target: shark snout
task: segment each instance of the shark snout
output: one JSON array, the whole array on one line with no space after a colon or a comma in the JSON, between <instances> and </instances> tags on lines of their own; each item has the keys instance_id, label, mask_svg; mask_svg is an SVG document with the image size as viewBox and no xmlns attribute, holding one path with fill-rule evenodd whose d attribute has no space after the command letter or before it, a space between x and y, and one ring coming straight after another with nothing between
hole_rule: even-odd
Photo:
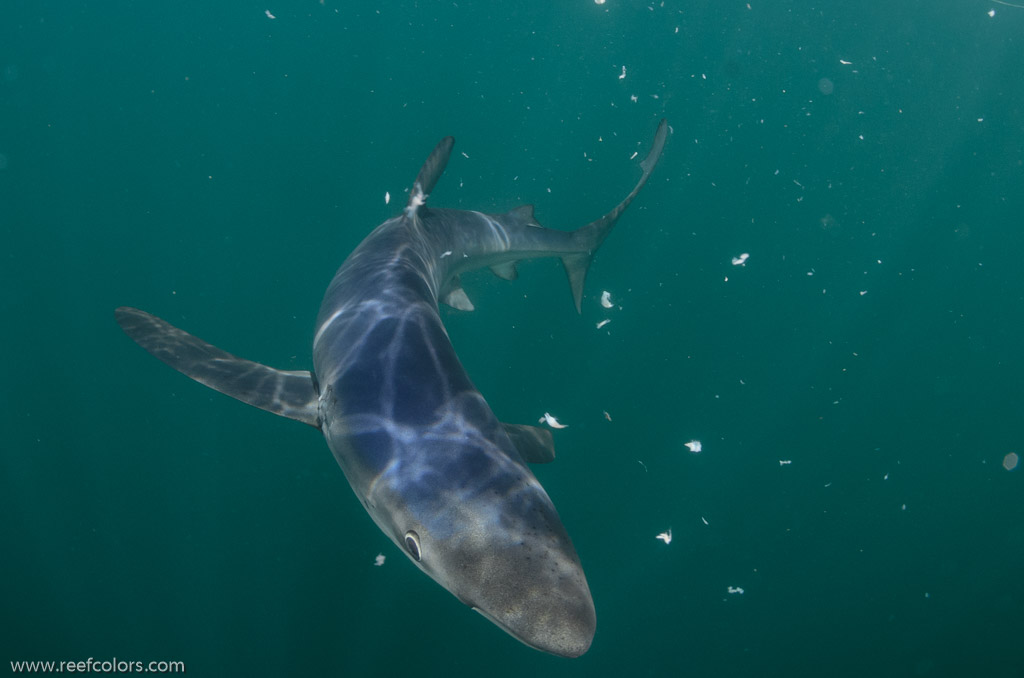
<instances>
[{"instance_id":1,"label":"shark snout","mask_svg":"<svg viewBox=\"0 0 1024 678\"><path fill-rule=\"evenodd\" d=\"M583 655L591 645L596 630L596 614L589 590L557 591L546 600L536 600L524 603L522 608L493 608L490 612L474 604L473 609L528 646L559 656L574 658Z\"/></svg>"}]
</instances>

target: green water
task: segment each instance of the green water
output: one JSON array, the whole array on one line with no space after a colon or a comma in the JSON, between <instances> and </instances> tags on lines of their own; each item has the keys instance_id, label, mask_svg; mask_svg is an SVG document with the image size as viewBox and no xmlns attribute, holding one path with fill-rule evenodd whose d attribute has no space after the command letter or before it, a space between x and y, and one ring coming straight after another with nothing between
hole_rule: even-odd
<instances>
[{"instance_id":1,"label":"green water","mask_svg":"<svg viewBox=\"0 0 1024 678\"><path fill-rule=\"evenodd\" d=\"M1022 454L1024 130L1024 10L989 2L770 2L411 2L7 2L0 6L0 349L0 661L107 659L183 661L192 675L485 676L1024 676L1024 468L1005 470L1006 454ZM467 370L502 420L531 423L548 410L570 426L555 434L559 460L538 470L581 554L597 606L599 627L590 653L574 661L547 656L516 643L420 573L371 523L316 431L231 401L176 374L137 348L113 323L114 306L144 307L232 352L282 368L307 369L320 295L344 256L376 225L399 210L420 163L441 136L456 135L456 151L432 203L498 212L531 201L542 224L567 230L598 217L628 191L660 117L674 127L660 167L596 258L578 317L557 261L527 262L513 284L482 273L465 279L476 313L442 312ZM606 311L597 302L603 289L622 307ZM671 527L671 545L654 539Z\"/></svg>"}]
</instances>

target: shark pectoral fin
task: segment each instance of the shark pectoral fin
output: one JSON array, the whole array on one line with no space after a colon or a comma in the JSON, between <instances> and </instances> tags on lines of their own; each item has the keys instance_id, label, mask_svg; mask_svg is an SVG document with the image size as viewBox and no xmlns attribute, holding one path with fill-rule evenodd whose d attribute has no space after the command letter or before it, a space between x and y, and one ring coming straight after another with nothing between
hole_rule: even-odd
<instances>
[{"instance_id":1,"label":"shark pectoral fin","mask_svg":"<svg viewBox=\"0 0 1024 678\"><path fill-rule=\"evenodd\" d=\"M576 310L580 313L584 281L594 252L598 249L621 215L644 186L661 156L668 134L667 120L661 119L654 139L647 155L641 163L642 175L633 189L617 206L604 216L574 231L572 237L578 253L561 257L568 276Z\"/></svg>"},{"instance_id":2,"label":"shark pectoral fin","mask_svg":"<svg viewBox=\"0 0 1024 678\"><path fill-rule=\"evenodd\" d=\"M549 430L534 426L502 423L503 426L511 441L525 461L529 463L549 463L555 460L555 453L552 434Z\"/></svg>"},{"instance_id":3,"label":"shark pectoral fin","mask_svg":"<svg viewBox=\"0 0 1024 678\"><path fill-rule=\"evenodd\" d=\"M494 265L490 267L491 271L497 276L505 280L517 280L518 274L516 266L516 262L507 262L500 264Z\"/></svg>"},{"instance_id":4,"label":"shark pectoral fin","mask_svg":"<svg viewBox=\"0 0 1024 678\"><path fill-rule=\"evenodd\" d=\"M307 371L283 371L236 357L201 340L155 316L132 307L120 307L115 310L116 321L127 335L152 355L171 367L196 381L224 394L261 409L319 428L318 401L318 388L312 374Z\"/></svg>"}]
</instances>

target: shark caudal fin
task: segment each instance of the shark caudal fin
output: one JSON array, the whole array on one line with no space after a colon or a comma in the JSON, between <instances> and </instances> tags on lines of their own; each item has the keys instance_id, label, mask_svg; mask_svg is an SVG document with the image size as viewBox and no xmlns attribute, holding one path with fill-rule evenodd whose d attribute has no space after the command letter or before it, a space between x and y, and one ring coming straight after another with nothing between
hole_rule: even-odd
<instances>
[{"instance_id":1,"label":"shark caudal fin","mask_svg":"<svg viewBox=\"0 0 1024 678\"><path fill-rule=\"evenodd\" d=\"M661 156L667 138L668 130L667 120L662 119L659 125L652 145L646 157L641 163L643 173L635 187L619 204L603 217L584 226L573 232L573 240L579 245L580 253L562 256L562 261L568 277L576 309L581 312L583 288L587 272L593 256L615 224L617 220L643 187Z\"/></svg>"},{"instance_id":2,"label":"shark caudal fin","mask_svg":"<svg viewBox=\"0 0 1024 678\"><path fill-rule=\"evenodd\" d=\"M171 367L198 382L245 403L281 416L300 421L316 428L320 427L318 408L318 388L312 374L307 371L283 371L236 357L201 340L155 316L132 307L120 307L115 310L115 318L124 332L149 353Z\"/></svg>"},{"instance_id":3,"label":"shark caudal fin","mask_svg":"<svg viewBox=\"0 0 1024 678\"><path fill-rule=\"evenodd\" d=\"M419 207L425 203L445 169L454 144L454 137L449 136L444 138L437 144L420 169L410 193L409 200L405 209L405 215L410 218L414 217Z\"/></svg>"}]
</instances>

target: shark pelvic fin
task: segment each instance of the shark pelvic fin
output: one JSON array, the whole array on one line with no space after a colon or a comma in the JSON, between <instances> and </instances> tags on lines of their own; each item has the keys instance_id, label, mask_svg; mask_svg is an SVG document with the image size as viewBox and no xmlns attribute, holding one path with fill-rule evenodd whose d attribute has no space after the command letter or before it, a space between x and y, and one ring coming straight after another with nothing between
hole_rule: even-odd
<instances>
[{"instance_id":1,"label":"shark pelvic fin","mask_svg":"<svg viewBox=\"0 0 1024 678\"><path fill-rule=\"evenodd\" d=\"M667 120L662 119L657 129L654 140L646 157L641 163L642 175L633 189L616 207L602 217L574 231L572 237L582 252L563 256L562 261L568 277L576 309L581 313L581 307L584 281L594 253L598 249L621 215L644 186L661 156L668 134Z\"/></svg>"},{"instance_id":2,"label":"shark pelvic fin","mask_svg":"<svg viewBox=\"0 0 1024 678\"><path fill-rule=\"evenodd\" d=\"M516 449L527 463L549 463L555 460L555 453L552 434L549 430L534 426L502 423L502 425Z\"/></svg>"},{"instance_id":3,"label":"shark pelvic fin","mask_svg":"<svg viewBox=\"0 0 1024 678\"><path fill-rule=\"evenodd\" d=\"M319 428L318 399L318 387L312 374L307 371L284 371L239 358L213 346L151 314L131 307L120 307L115 310L115 319L126 334L148 352L169 366L198 382L250 405Z\"/></svg>"},{"instance_id":4,"label":"shark pelvic fin","mask_svg":"<svg viewBox=\"0 0 1024 678\"><path fill-rule=\"evenodd\" d=\"M463 289L459 277L455 276L451 280L446 287L442 295L442 301L447 305L458 310L465 311L474 311L475 307Z\"/></svg>"},{"instance_id":5,"label":"shark pelvic fin","mask_svg":"<svg viewBox=\"0 0 1024 678\"><path fill-rule=\"evenodd\" d=\"M410 193L409 200L405 209L405 215L410 218L414 217L419 207L424 205L429 195L433 190L444 171L454 144L454 138L450 136L444 138L437 144L420 169Z\"/></svg>"}]
</instances>

